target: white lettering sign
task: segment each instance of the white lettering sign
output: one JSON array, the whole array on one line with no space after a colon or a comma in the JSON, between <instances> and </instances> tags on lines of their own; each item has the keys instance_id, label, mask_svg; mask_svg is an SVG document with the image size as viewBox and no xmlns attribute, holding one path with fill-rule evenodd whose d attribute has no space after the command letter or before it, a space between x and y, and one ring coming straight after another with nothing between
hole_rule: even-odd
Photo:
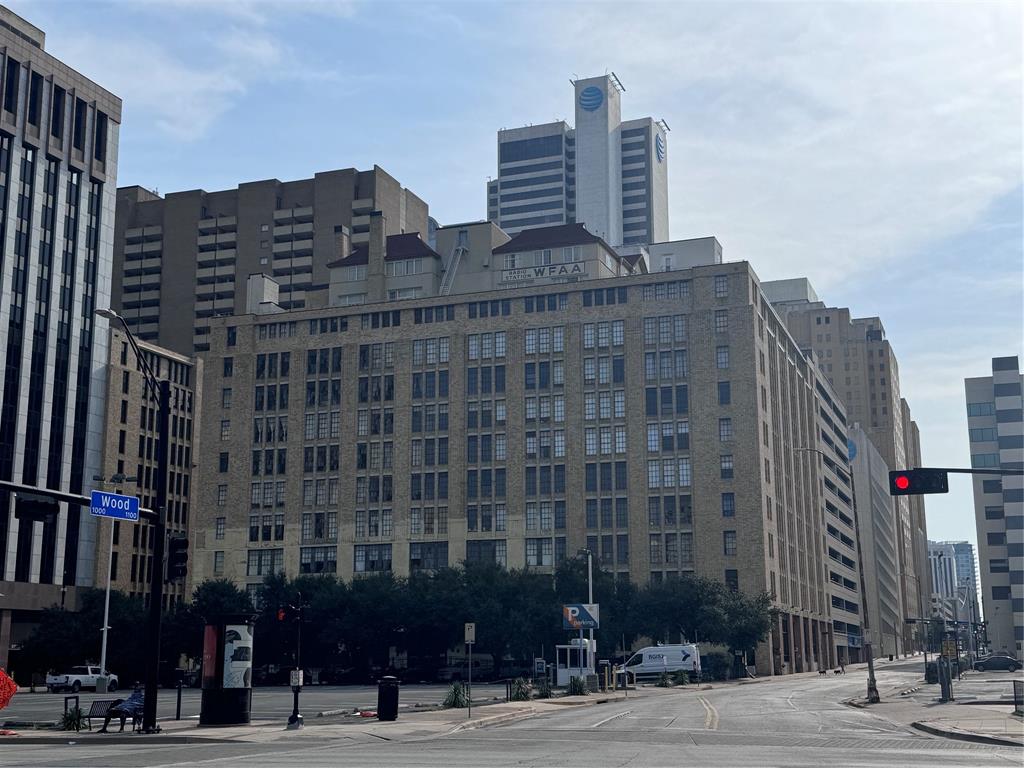
<instances>
[{"instance_id":1,"label":"white lettering sign","mask_svg":"<svg viewBox=\"0 0 1024 768\"><path fill-rule=\"evenodd\" d=\"M501 271L501 278L502 282L513 282L537 279L545 279L585 275L586 271L584 263L576 263L529 267Z\"/></svg>"}]
</instances>

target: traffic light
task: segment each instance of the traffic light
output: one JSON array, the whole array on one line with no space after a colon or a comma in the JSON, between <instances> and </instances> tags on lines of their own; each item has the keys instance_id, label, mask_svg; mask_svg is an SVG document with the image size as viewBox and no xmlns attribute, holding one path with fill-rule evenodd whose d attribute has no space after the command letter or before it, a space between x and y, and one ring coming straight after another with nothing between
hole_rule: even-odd
<instances>
[{"instance_id":1,"label":"traffic light","mask_svg":"<svg viewBox=\"0 0 1024 768\"><path fill-rule=\"evenodd\" d=\"M277 611L276 617L279 622L300 621L302 617L302 608L291 604L284 604L279 607Z\"/></svg>"},{"instance_id":2,"label":"traffic light","mask_svg":"<svg viewBox=\"0 0 1024 768\"><path fill-rule=\"evenodd\" d=\"M889 472L890 494L895 496L931 494L948 492L948 480L946 471L937 469L908 469Z\"/></svg>"},{"instance_id":3,"label":"traffic light","mask_svg":"<svg viewBox=\"0 0 1024 768\"><path fill-rule=\"evenodd\" d=\"M187 574L188 552L188 541L187 537L181 536L176 536L169 539L168 546L168 579L171 580L183 579Z\"/></svg>"}]
</instances>

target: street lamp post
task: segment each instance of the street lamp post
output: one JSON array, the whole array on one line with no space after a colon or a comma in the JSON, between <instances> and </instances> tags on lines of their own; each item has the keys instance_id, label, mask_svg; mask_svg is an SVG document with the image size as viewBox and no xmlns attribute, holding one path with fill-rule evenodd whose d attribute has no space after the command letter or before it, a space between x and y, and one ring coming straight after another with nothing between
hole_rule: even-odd
<instances>
[{"instance_id":1,"label":"street lamp post","mask_svg":"<svg viewBox=\"0 0 1024 768\"><path fill-rule=\"evenodd\" d=\"M579 555L586 554L588 567L588 603L593 605L593 571L592 566L593 552L588 549L581 549L576 553ZM592 650L594 642L594 630L590 627L587 652L588 669L594 669L592 654Z\"/></svg>"},{"instance_id":2,"label":"street lamp post","mask_svg":"<svg viewBox=\"0 0 1024 768\"><path fill-rule=\"evenodd\" d=\"M109 308L95 310L98 316L121 324L146 378L150 397L154 393L158 393L157 448L156 518L153 524L153 564L150 587L150 600L147 620L146 643L148 654L146 665L142 733L160 732L156 722L164 574L164 559L165 549L169 461L170 389L169 381L158 379L140 348L125 319Z\"/></svg>"}]
</instances>

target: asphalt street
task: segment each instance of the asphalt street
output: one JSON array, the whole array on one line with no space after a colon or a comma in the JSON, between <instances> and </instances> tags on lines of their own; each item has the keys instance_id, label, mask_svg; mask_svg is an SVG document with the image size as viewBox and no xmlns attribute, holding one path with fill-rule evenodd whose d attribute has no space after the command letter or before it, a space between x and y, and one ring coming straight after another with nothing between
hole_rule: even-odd
<instances>
[{"instance_id":1,"label":"asphalt street","mask_svg":"<svg viewBox=\"0 0 1024 768\"><path fill-rule=\"evenodd\" d=\"M843 706L842 700L864 694L865 674L860 670L841 676L802 676L699 690L657 691L637 699L587 707L575 707L501 726L402 741L351 738L319 739L311 726L300 740L255 744L145 745L141 740L128 745L89 745L87 735L69 745L19 747L5 743L0 764L37 768L80 768L202 765L259 767L299 764L306 768L325 766L437 766L441 768L519 766L554 766L600 768L615 766L864 766L1020 766L1022 750L934 738L885 719L884 704L870 711ZM879 670L879 685L885 689L920 683L920 668L911 664L891 664Z\"/></svg>"},{"instance_id":2,"label":"asphalt street","mask_svg":"<svg viewBox=\"0 0 1024 768\"><path fill-rule=\"evenodd\" d=\"M377 700L377 686L308 686L300 694L300 706L306 716L315 716L317 712L336 709L375 708ZM64 697L71 694L29 693L20 692L16 695L9 706L0 712L0 723L13 721L44 722L58 719L64 708ZM292 693L289 687L258 687L253 689L252 706L252 718L258 720L285 720L292 712ZM447 685L404 685L400 692L400 704L439 704L447 690ZM182 719L199 717L201 694L199 689L182 689ZM158 719L171 719L175 716L177 692L173 689L160 689L158 699ZM474 684L474 698L481 699L505 696L505 684ZM86 711L94 699L126 698L128 693L121 691L111 694L98 695L92 692L84 691L79 693L81 708Z\"/></svg>"}]
</instances>

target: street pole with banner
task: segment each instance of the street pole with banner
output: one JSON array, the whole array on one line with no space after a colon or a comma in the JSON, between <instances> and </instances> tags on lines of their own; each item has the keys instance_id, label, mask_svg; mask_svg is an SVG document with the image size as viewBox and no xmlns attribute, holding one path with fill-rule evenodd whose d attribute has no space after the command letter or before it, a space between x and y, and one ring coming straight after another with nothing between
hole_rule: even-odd
<instances>
[{"instance_id":1,"label":"street pole with banner","mask_svg":"<svg viewBox=\"0 0 1024 768\"><path fill-rule=\"evenodd\" d=\"M472 667L473 669L472 652L473 646L475 642L475 623L471 622L465 622L465 642L468 648L468 689L467 693L468 713L468 719L471 719L472 713Z\"/></svg>"}]
</instances>

